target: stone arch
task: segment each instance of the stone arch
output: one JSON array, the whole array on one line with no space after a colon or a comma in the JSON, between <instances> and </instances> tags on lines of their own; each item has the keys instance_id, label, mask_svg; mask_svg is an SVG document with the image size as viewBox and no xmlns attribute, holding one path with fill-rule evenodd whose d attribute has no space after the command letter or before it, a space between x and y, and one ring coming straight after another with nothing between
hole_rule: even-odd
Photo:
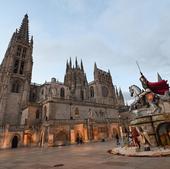
<instances>
[{"instance_id":1,"label":"stone arch","mask_svg":"<svg viewBox=\"0 0 170 169\"><path fill-rule=\"evenodd\" d=\"M31 132L28 132L24 133L24 141L23 139L24 145L28 146L32 146L31 145L33 141L32 140L32 133Z\"/></svg>"},{"instance_id":2,"label":"stone arch","mask_svg":"<svg viewBox=\"0 0 170 169\"><path fill-rule=\"evenodd\" d=\"M75 133L75 141L78 143L83 142L84 137L83 139L83 133L79 130L78 129ZM80 142L80 140L81 140L81 141Z\"/></svg>"},{"instance_id":3,"label":"stone arch","mask_svg":"<svg viewBox=\"0 0 170 169\"><path fill-rule=\"evenodd\" d=\"M68 135L66 131L65 130L62 130L58 131L55 135L54 142L55 140L55 145L57 146L62 145L66 145L67 144L69 140L68 139Z\"/></svg>"},{"instance_id":4,"label":"stone arch","mask_svg":"<svg viewBox=\"0 0 170 169\"><path fill-rule=\"evenodd\" d=\"M33 134L29 133L27 135L27 145L31 145L32 141L32 135Z\"/></svg>"},{"instance_id":5,"label":"stone arch","mask_svg":"<svg viewBox=\"0 0 170 169\"><path fill-rule=\"evenodd\" d=\"M165 122L160 124L159 124L156 130L157 137L159 145L166 146L166 145L170 145L170 122Z\"/></svg>"},{"instance_id":6,"label":"stone arch","mask_svg":"<svg viewBox=\"0 0 170 169\"><path fill-rule=\"evenodd\" d=\"M20 140L20 135L16 134L14 134L11 139L11 148L17 148L19 144Z\"/></svg>"}]
</instances>

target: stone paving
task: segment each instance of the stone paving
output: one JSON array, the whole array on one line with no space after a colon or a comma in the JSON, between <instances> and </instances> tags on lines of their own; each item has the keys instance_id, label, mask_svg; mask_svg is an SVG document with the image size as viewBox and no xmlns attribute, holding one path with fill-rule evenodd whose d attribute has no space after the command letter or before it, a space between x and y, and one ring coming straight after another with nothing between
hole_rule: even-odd
<instances>
[{"instance_id":1,"label":"stone paving","mask_svg":"<svg viewBox=\"0 0 170 169\"><path fill-rule=\"evenodd\" d=\"M8 150L0 150L0 169L58 169L114 169L170 169L170 157L131 157L112 155L106 151L113 148L113 142L101 142L99 143L91 143L80 145L75 145L62 147L44 148L43 149L39 148L23 148Z\"/></svg>"}]
</instances>

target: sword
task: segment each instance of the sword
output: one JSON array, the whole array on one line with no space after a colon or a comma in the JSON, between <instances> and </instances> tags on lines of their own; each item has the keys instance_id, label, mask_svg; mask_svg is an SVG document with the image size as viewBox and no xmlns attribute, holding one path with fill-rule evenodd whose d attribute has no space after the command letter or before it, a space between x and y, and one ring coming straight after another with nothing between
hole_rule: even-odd
<instances>
[{"instance_id":1,"label":"sword","mask_svg":"<svg viewBox=\"0 0 170 169\"><path fill-rule=\"evenodd\" d=\"M140 67L137 61L136 62L137 66L141 75L143 75L141 71Z\"/></svg>"}]
</instances>

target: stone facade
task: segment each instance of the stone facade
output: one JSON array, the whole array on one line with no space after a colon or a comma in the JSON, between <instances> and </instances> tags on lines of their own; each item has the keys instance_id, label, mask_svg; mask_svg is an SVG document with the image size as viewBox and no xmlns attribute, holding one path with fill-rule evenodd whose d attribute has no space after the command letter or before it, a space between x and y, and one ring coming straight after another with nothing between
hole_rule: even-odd
<instances>
[{"instance_id":1,"label":"stone facade","mask_svg":"<svg viewBox=\"0 0 170 169\"><path fill-rule=\"evenodd\" d=\"M124 99L120 88L119 92L113 84L111 74L98 68L95 62L94 67L94 81L88 83L82 61L79 66L77 59L75 60L75 64L73 64L71 58L66 64L66 72L63 83L58 81L54 78L49 82L42 84L31 83L32 68L33 62L32 56L33 46L33 37L29 40L28 23L28 16L25 15L20 28L13 34L4 58L0 67L0 125L2 126L0 129L0 148L7 148L21 146L53 146L92 141L98 141L106 139L112 139L114 135L119 134L119 130L118 107L124 107Z\"/></svg>"}]
</instances>

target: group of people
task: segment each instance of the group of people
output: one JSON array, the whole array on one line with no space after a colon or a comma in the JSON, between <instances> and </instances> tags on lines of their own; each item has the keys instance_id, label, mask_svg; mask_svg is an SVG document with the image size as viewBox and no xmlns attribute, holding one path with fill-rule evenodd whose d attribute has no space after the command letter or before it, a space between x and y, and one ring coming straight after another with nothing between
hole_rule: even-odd
<instances>
[{"instance_id":1,"label":"group of people","mask_svg":"<svg viewBox=\"0 0 170 169\"><path fill-rule=\"evenodd\" d=\"M83 140L82 136L78 133L76 139L76 143L79 144L83 144Z\"/></svg>"},{"instance_id":2,"label":"group of people","mask_svg":"<svg viewBox=\"0 0 170 169\"><path fill-rule=\"evenodd\" d=\"M131 135L126 133L124 133L122 137L118 137L120 136L117 134L115 135L116 145L129 145L131 141Z\"/></svg>"}]
</instances>

